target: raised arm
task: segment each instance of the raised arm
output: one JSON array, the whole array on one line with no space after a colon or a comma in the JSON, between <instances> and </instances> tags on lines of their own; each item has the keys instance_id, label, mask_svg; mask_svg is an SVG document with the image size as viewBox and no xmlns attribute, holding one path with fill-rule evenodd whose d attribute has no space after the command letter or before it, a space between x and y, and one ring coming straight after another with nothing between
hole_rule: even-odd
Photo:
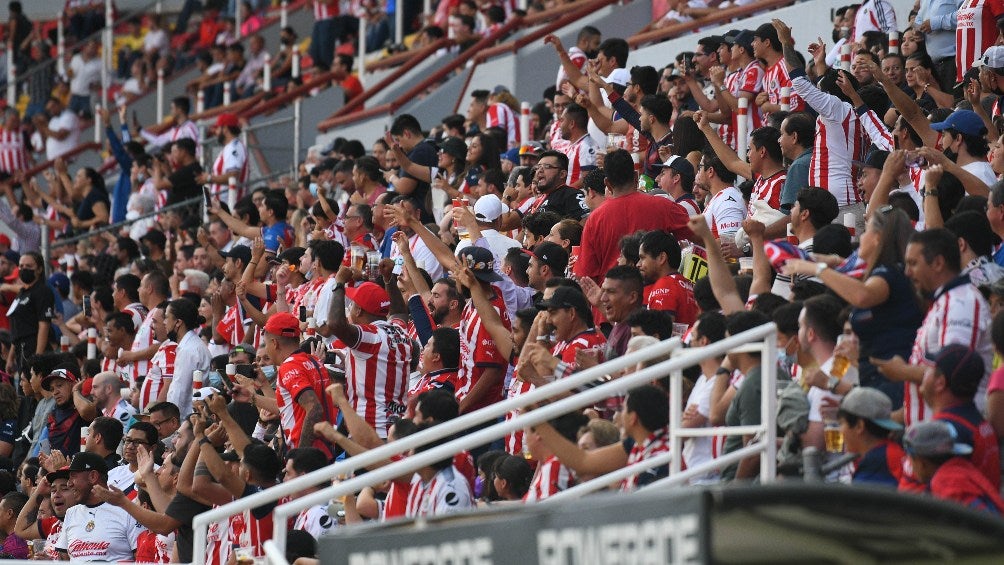
<instances>
[{"instance_id":1,"label":"raised arm","mask_svg":"<svg viewBox=\"0 0 1004 565\"><path fill-rule=\"evenodd\" d=\"M730 171L746 179L752 179L753 177L749 163L740 158L738 154L721 139L715 130L711 125L707 116L703 111L697 111L693 117L695 122L708 141L717 156Z\"/></svg>"},{"instance_id":2,"label":"raised arm","mask_svg":"<svg viewBox=\"0 0 1004 565\"><path fill-rule=\"evenodd\" d=\"M721 254L718 242L714 238L704 216L700 214L691 216L688 226L695 235L702 241L708 255L708 274L714 294L720 305L724 314L728 315L745 309L745 305L739 294L733 278Z\"/></svg>"}]
</instances>

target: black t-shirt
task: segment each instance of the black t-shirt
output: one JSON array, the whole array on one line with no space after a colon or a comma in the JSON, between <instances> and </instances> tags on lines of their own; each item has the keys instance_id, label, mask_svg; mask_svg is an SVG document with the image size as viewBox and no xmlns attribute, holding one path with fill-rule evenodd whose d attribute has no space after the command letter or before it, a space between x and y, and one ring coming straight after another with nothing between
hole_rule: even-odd
<instances>
[{"instance_id":1,"label":"black t-shirt","mask_svg":"<svg viewBox=\"0 0 1004 565\"><path fill-rule=\"evenodd\" d=\"M188 563L192 561L193 555L194 533L192 526L193 521L196 516L211 509L211 507L200 503L178 492L174 496L163 514L181 523L177 531L177 543L180 562Z\"/></svg>"},{"instance_id":2,"label":"black t-shirt","mask_svg":"<svg viewBox=\"0 0 1004 565\"><path fill-rule=\"evenodd\" d=\"M196 180L196 176L202 173L202 167L197 163L193 163L186 166L179 167L167 178L171 183L172 187L168 192L168 197L167 204L169 205L181 202L202 195L201 187Z\"/></svg>"},{"instance_id":3,"label":"black t-shirt","mask_svg":"<svg viewBox=\"0 0 1004 565\"><path fill-rule=\"evenodd\" d=\"M102 190L92 189L87 194L79 206L76 214L78 219L82 221L87 221L93 219L96 215L93 210L95 204L100 203L104 203L106 210L110 210L110 203L108 194Z\"/></svg>"},{"instance_id":4,"label":"black t-shirt","mask_svg":"<svg viewBox=\"0 0 1004 565\"><path fill-rule=\"evenodd\" d=\"M426 223L435 221L434 217L431 212L432 205L431 200L431 186L429 182L420 180L401 169L398 177L412 179L417 183L415 189L411 194L422 206L421 222ZM436 167L438 163L438 151L432 143L427 141L421 141L409 152L408 157L414 163L429 167Z\"/></svg>"},{"instance_id":5,"label":"black t-shirt","mask_svg":"<svg viewBox=\"0 0 1004 565\"><path fill-rule=\"evenodd\" d=\"M14 343L27 342L33 345L37 338L39 322L50 322L54 315L54 298L53 291L40 279L32 286L21 291L15 300L12 311L9 317L11 324L11 338ZM53 337L50 331L50 339Z\"/></svg>"},{"instance_id":6,"label":"black t-shirt","mask_svg":"<svg viewBox=\"0 0 1004 565\"><path fill-rule=\"evenodd\" d=\"M540 209L554 212L565 218L570 218L576 220L581 220L587 217L589 213L589 209L584 200L584 195L581 191L566 185L564 185L547 195Z\"/></svg>"}]
</instances>

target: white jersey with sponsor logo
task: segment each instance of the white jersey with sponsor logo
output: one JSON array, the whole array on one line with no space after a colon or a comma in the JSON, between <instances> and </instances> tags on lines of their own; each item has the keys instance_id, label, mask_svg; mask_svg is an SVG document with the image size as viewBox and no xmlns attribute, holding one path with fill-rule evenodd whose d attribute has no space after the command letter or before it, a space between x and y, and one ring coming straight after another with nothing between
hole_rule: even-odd
<instances>
[{"instance_id":1,"label":"white jersey with sponsor logo","mask_svg":"<svg viewBox=\"0 0 1004 565\"><path fill-rule=\"evenodd\" d=\"M704 212L705 217L714 237L717 239L726 234L733 234L741 227L742 221L746 218L747 208L741 192L735 186L729 186L712 196Z\"/></svg>"},{"instance_id":2,"label":"white jersey with sponsor logo","mask_svg":"<svg viewBox=\"0 0 1004 565\"><path fill-rule=\"evenodd\" d=\"M468 480L452 465L441 470L427 483L423 482L418 474L414 475L407 501L406 516L411 517L422 517L449 514L473 507L473 498Z\"/></svg>"},{"instance_id":3,"label":"white jersey with sponsor logo","mask_svg":"<svg viewBox=\"0 0 1004 565\"><path fill-rule=\"evenodd\" d=\"M67 510L56 548L68 552L71 561L100 561L104 562L131 561L139 533L144 529L123 509L104 502L94 508L80 503Z\"/></svg>"},{"instance_id":4,"label":"white jersey with sponsor logo","mask_svg":"<svg viewBox=\"0 0 1004 565\"><path fill-rule=\"evenodd\" d=\"M103 416L113 418L119 421L123 426L125 428L134 414L136 413L136 409L124 399L120 398L118 402L111 408L103 408L101 411Z\"/></svg>"},{"instance_id":5,"label":"white jersey with sponsor logo","mask_svg":"<svg viewBox=\"0 0 1004 565\"><path fill-rule=\"evenodd\" d=\"M381 321L359 326L359 341L350 347L346 366L347 397L354 410L372 426L381 437L386 437L390 425L389 416L403 413L409 380L411 354L411 341L402 322L395 318L390 321Z\"/></svg>"},{"instance_id":6,"label":"white jersey with sponsor logo","mask_svg":"<svg viewBox=\"0 0 1004 565\"><path fill-rule=\"evenodd\" d=\"M315 539L319 539L322 535L326 535L338 526L338 522L328 514L327 505L317 505L300 512L294 523L294 529L303 530L311 534Z\"/></svg>"}]
</instances>

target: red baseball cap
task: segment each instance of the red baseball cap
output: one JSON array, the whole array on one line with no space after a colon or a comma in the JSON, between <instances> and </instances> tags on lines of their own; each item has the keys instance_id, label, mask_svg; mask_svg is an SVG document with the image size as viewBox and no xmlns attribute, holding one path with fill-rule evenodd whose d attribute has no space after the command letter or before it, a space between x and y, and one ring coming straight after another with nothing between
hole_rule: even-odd
<instances>
[{"instance_id":1,"label":"red baseball cap","mask_svg":"<svg viewBox=\"0 0 1004 565\"><path fill-rule=\"evenodd\" d=\"M8 248L10 248L11 244L11 241L9 237L5 234L0 233L0 245L2 245Z\"/></svg>"},{"instance_id":2,"label":"red baseball cap","mask_svg":"<svg viewBox=\"0 0 1004 565\"><path fill-rule=\"evenodd\" d=\"M239 127L238 118L236 114L230 113L223 113L217 116L215 123L215 127Z\"/></svg>"},{"instance_id":3,"label":"red baseball cap","mask_svg":"<svg viewBox=\"0 0 1004 565\"><path fill-rule=\"evenodd\" d=\"M264 331L271 334L283 337L291 337L300 338L300 333L299 320L293 315L287 312L281 312L271 316L264 327Z\"/></svg>"},{"instance_id":4,"label":"red baseball cap","mask_svg":"<svg viewBox=\"0 0 1004 565\"><path fill-rule=\"evenodd\" d=\"M374 283L370 282L365 282L355 287L350 287L346 288L346 296L366 312L378 316L386 316L389 312L390 299L388 294L385 289Z\"/></svg>"}]
</instances>

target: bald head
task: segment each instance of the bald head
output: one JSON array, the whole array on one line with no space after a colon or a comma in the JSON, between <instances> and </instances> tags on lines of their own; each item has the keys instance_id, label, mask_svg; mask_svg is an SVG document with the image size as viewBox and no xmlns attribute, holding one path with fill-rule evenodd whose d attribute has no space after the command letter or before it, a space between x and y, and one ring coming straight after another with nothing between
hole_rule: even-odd
<instances>
[{"instance_id":1,"label":"bald head","mask_svg":"<svg viewBox=\"0 0 1004 565\"><path fill-rule=\"evenodd\" d=\"M117 373L107 371L96 374L93 379L92 394L95 402L99 408L107 408L117 403L120 396L120 390L123 385L120 377Z\"/></svg>"}]
</instances>

